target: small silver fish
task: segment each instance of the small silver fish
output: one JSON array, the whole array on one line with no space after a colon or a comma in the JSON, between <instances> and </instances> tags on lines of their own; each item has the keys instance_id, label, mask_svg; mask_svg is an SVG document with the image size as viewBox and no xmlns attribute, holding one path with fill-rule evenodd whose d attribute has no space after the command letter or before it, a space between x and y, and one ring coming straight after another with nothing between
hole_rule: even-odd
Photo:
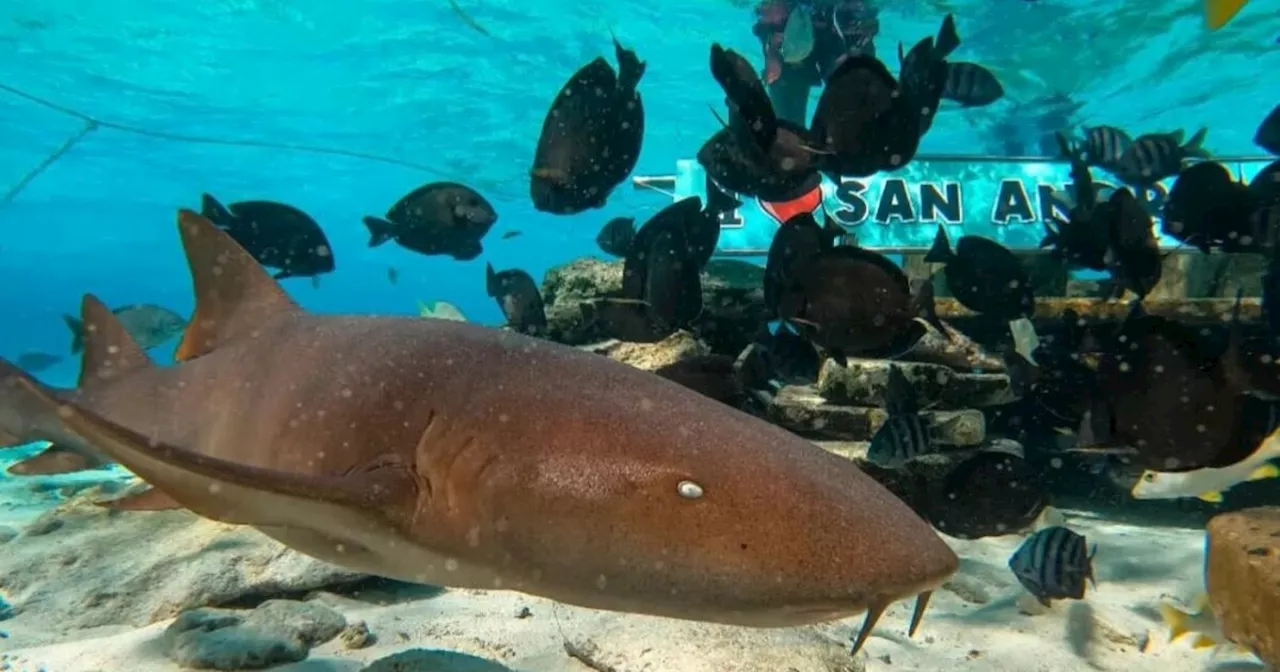
<instances>
[{"instance_id":1,"label":"small silver fish","mask_svg":"<svg viewBox=\"0 0 1280 672\"><path fill-rule=\"evenodd\" d=\"M814 46L814 36L812 18L809 8L803 5L797 5L790 14L784 29L781 47L781 54L783 61L789 64L796 64L801 62L811 54Z\"/></svg>"}]
</instances>

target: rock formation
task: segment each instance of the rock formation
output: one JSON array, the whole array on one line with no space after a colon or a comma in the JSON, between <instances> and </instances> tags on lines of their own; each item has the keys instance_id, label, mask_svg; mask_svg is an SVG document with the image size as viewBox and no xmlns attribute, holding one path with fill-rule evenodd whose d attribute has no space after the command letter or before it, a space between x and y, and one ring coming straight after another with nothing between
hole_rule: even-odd
<instances>
[{"instance_id":1,"label":"rock formation","mask_svg":"<svg viewBox=\"0 0 1280 672\"><path fill-rule=\"evenodd\" d=\"M1271 506L1247 509L1219 515L1210 520L1207 530L1206 584L1212 608L1224 635L1233 642L1253 652L1271 669L1280 669L1280 507Z\"/></svg>"}]
</instances>

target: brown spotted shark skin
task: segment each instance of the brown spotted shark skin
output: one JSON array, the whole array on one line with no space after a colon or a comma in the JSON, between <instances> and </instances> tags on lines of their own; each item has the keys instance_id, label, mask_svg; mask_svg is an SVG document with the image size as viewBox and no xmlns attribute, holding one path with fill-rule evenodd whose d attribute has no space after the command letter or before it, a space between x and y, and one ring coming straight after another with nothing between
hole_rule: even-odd
<instances>
[{"instance_id":1,"label":"brown spotted shark skin","mask_svg":"<svg viewBox=\"0 0 1280 672\"><path fill-rule=\"evenodd\" d=\"M90 332L80 390L67 395L44 387L0 361L0 432L26 440L48 440L115 459L155 486L155 495L218 521L250 525L303 553L359 571L407 581L463 588L510 589L593 608L759 627L795 626L868 613L857 647L890 602L924 593L918 606L957 569L957 557L924 520L852 463L774 426L656 376L585 351L505 331L454 321L309 314L301 310L243 249L201 216L182 210L178 225L194 278L198 307L173 367L153 367L101 303L86 296L83 313Z\"/></svg>"}]
</instances>

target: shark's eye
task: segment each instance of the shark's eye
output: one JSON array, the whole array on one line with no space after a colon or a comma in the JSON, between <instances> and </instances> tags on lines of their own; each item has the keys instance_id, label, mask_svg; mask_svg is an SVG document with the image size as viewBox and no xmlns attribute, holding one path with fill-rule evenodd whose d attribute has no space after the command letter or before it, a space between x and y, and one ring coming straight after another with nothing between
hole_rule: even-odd
<instances>
[{"instance_id":1,"label":"shark's eye","mask_svg":"<svg viewBox=\"0 0 1280 672\"><path fill-rule=\"evenodd\" d=\"M702 497L704 493L702 486L695 482L687 480L679 482L677 487L677 491L680 496L687 499L698 499Z\"/></svg>"},{"instance_id":2,"label":"shark's eye","mask_svg":"<svg viewBox=\"0 0 1280 672\"><path fill-rule=\"evenodd\" d=\"M1156 477L1154 473L1150 473L1145 474L1143 478L1145 482L1154 482Z\"/></svg>"}]
</instances>

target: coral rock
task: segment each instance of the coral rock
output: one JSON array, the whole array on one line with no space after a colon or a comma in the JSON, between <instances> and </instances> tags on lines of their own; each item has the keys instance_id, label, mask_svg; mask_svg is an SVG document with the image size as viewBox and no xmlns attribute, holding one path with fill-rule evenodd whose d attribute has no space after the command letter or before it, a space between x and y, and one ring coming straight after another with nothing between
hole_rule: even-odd
<instances>
[{"instance_id":1,"label":"coral rock","mask_svg":"<svg viewBox=\"0 0 1280 672\"><path fill-rule=\"evenodd\" d=\"M1206 584L1213 610L1225 636L1233 642L1250 650L1270 667L1280 666L1280 507L1259 507L1219 515L1210 520L1207 526Z\"/></svg>"},{"instance_id":2,"label":"coral rock","mask_svg":"<svg viewBox=\"0 0 1280 672\"><path fill-rule=\"evenodd\" d=\"M892 362L885 360L864 360L850 359L846 368L829 359L823 367L818 380L818 392L832 402L857 406L885 406L885 395L890 365L897 366L914 388L920 406L951 409L978 408L1008 403L1016 400L1007 375L992 373L960 373L947 366L915 362Z\"/></svg>"}]
</instances>

